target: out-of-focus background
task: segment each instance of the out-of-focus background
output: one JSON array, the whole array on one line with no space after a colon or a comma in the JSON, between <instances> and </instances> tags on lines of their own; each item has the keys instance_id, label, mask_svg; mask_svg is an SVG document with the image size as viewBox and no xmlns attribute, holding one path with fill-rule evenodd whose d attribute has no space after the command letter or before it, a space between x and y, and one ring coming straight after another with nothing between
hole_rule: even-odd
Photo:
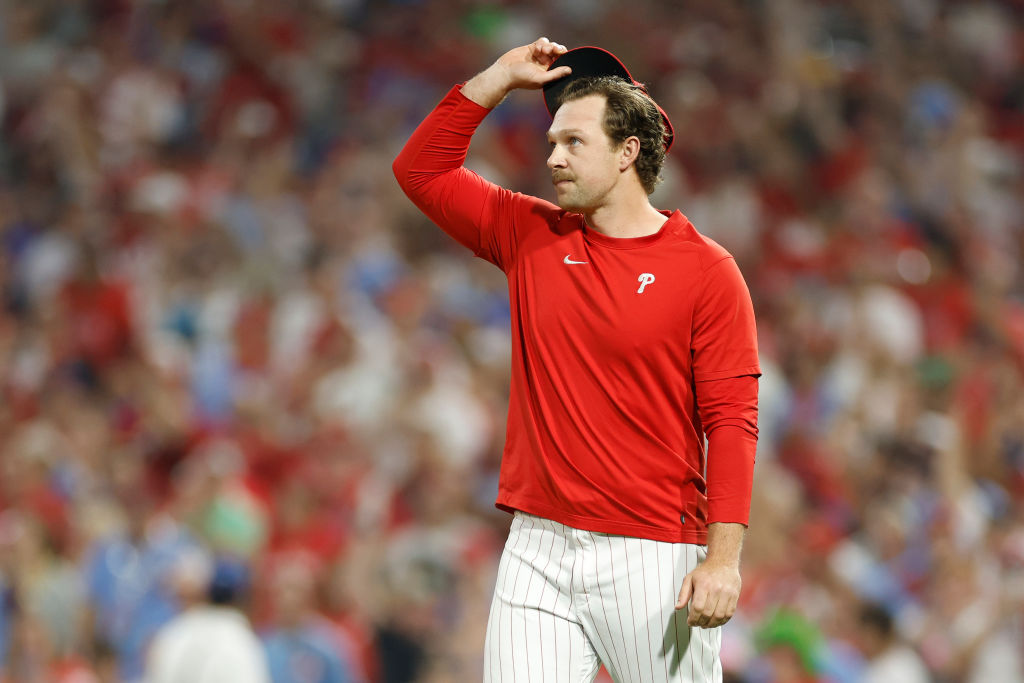
<instances>
[{"instance_id":1,"label":"out-of-focus background","mask_svg":"<svg viewBox=\"0 0 1024 683\"><path fill-rule=\"evenodd\" d=\"M686 0L537 0L526 2L446 0L3 0L0 15L0 665L4 682L141 681L152 636L202 597L204 580L224 575L266 650L276 681L472 681L480 678L484 624L509 516L494 509L508 386L508 309L503 275L451 242L400 194L389 165L415 125L452 85L473 75L506 50L544 35L570 46L597 44L615 51L671 114L678 135L654 203L681 211L735 254L756 302L761 354L761 433L740 611L724 631L722 658L728 681L953 681L1014 683L1024 680L1024 8L1020 0ZM492 113L474 140L469 165L497 183L549 198L543 132L549 123L538 93L517 93Z\"/></svg>"}]
</instances>

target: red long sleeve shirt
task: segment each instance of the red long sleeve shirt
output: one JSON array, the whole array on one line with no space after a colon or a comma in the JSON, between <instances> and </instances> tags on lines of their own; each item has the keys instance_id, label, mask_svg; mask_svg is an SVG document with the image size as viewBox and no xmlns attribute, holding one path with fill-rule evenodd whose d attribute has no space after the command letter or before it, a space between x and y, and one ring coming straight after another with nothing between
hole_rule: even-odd
<instances>
[{"instance_id":1,"label":"red long sleeve shirt","mask_svg":"<svg viewBox=\"0 0 1024 683\"><path fill-rule=\"evenodd\" d=\"M756 443L758 361L754 318L749 293L733 258L719 244L699 234L682 213L673 211L659 233L637 238L613 238L588 228L581 214L567 212L546 201L504 189L462 167L472 135L489 110L469 100L455 87L416 130L392 166L400 185L413 202L454 239L506 272L511 306L512 372L506 443L502 460L497 507L520 510L582 529L673 542L706 543L708 522L747 522Z\"/></svg>"}]
</instances>

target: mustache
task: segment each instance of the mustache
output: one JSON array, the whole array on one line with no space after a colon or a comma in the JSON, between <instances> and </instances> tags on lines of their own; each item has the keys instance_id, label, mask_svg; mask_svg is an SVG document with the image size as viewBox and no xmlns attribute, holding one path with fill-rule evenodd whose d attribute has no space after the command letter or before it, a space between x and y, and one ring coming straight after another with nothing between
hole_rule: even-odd
<instances>
[{"instance_id":1,"label":"mustache","mask_svg":"<svg viewBox=\"0 0 1024 683\"><path fill-rule=\"evenodd\" d=\"M571 174L561 173L553 173L552 176L552 182L555 183L565 180L575 180Z\"/></svg>"}]
</instances>

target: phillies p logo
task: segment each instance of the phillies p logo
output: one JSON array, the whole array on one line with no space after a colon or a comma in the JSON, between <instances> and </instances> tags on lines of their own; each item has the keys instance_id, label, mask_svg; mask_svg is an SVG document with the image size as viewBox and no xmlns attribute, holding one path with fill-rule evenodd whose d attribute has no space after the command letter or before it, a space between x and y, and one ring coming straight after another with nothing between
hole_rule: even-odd
<instances>
[{"instance_id":1,"label":"phillies p logo","mask_svg":"<svg viewBox=\"0 0 1024 683\"><path fill-rule=\"evenodd\" d=\"M641 284L636 293L643 293L645 287L655 281L655 276L650 273L642 273L638 278L638 280Z\"/></svg>"}]
</instances>

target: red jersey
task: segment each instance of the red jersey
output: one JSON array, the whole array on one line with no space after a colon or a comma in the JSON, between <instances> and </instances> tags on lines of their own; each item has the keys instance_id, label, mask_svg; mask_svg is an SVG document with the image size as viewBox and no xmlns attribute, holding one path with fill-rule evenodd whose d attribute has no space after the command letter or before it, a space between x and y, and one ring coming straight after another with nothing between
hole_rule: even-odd
<instances>
[{"instance_id":1,"label":"red jersey","mask_svg":"<svg viewBox=\"0 0 1024 683\"><path fill-rule=\"evenodd\" d=\"M732 257L718 244L698 233L683 214L664 212L668 219L658 233L638 238L613 238L588 228L581 214L567 212L548 202L499 187L462 167L472 134L489 110L464 97L456 86L417 129L393 165L400 185L417 206L461 244L502 269L508 278L511 312L512 363L510 402L497 505L506 510L517 509L581 529L674 542L706 543L708 522L747 522L756 438L756 400L759 369L753 311L748 290ZM706 463L704 445L706 432L712 457Z\"/></svg>"}]
</instances>

